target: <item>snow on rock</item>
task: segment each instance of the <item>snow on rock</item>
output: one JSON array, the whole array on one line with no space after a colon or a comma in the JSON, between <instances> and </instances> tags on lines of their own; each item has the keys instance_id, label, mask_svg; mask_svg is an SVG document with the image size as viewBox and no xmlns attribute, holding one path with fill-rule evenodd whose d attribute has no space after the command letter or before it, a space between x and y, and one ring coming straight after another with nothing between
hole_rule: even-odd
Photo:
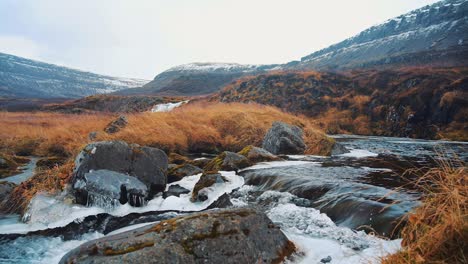
<instances>
[{"instance_id":1,"label":"snow on rock","mask_svg":"<svg viewBox=\"0 0 468 264\"><path fill-rule=\"evenodd\" d=\"M189 100L185 100L187 101L176 102L178 103L172 103L158 104L154 106L151 110L151 112L169 112L176 108L181 106L189 102Z\"/></svg>"}]
</instances>

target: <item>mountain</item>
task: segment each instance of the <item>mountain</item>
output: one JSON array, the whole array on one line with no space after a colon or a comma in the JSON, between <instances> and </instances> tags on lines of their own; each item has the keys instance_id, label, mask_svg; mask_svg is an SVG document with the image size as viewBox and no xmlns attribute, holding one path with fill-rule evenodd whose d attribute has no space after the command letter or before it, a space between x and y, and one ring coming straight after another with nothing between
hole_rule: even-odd
<instances>
[{"instance_id":1,"label":"mountain","mask_svg":"<svg viewBox=\"0 0 468 264\"><path fill-rule=\"evenodd\" d=\"M355 36L304 57L299 61L294 61L280 65L247 65L231 64L195 63L174 67L158 75L149 83L142 88L122 91L118 94L146 94L169 95L202 95L212 93L217 91L227 84L242 76L261 74L273 70L304 71L314 70L327 71L337 71L368 68L392 68L420 66L468 66L468 0L446 0L413 11L367 29Z\"/></svg>"},{"instance_id":2,"label":"mountain","mask_svg":"<svg viewBox=\"0 0 468 264\"><path fill-rule=\"evenodd\" d=\"M297 63L293 63L285 68L298 69L329 70L339 70L357 68L391 66L464 66L468 65L468 0L447 0L435 3L389 20L379 25L374 26L362 32L355 36L304 57Z\"/></svg>"},{"instance_id":3,"label":"mountain","mask_svg":"<svg viewBox=\"0 0 468 264\"><path fill-rule=\"evenodd\" d=\"M112 92L133 87L140 87L148 81L137 79L119 78L91 73L28 59L3 53L0 53L0 97L27 98L77 98L90 95Z\"/></svg>"},{"instance_id":4,"label":"mountain","mask_svg":"<svg viewBox=\"0 0 468 264\"><path fill-rule=\"evenodd\" d=\"M150 82L145 85L141 88L133 89L128 89L116 92L116 94L124 95L139 94L154 94L168 96L190 96L210 94L217 91L222 87L228 84L235 79L247 75L254 75L274 68L278 65L244 65L232 63L191 63L174 67L158 75Z\"/></svg>"},{"instance_id":5,"label":"mountain","mask_svg":"<svg viewBox=\"0 0 468 264\"><path fill-rule=\"evenodd\" d=\"M322 72L277 72L238 79L210 99L214 101L229 102L253 102L275 106L287 111L311 116L327 133L348 133L368 135L393 136L436 139L445 138L460 140L468 140L468 67L434 68L410 68L394 70L362 70L344 73Z\"/></svg>"}]
</instances>

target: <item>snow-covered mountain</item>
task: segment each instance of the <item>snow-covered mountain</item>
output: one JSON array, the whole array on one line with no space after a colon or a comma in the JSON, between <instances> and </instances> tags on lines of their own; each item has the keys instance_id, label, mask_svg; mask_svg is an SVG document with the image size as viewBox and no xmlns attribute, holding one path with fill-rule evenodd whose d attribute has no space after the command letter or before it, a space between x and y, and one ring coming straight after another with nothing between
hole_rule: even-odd
<instances>
[{"instance_id":1,"label":"snow-covered mountain","mask_svg":"<svg viewBox=\"0 0 468 264\"><path fill-rule=\"evenodd\" d=\"M0 97L35 98L77 98L97 94L109 93L124 89L143 86L149 81L138 79L121 78L101 75L46 63L2 53L0 53Z\"/></svg>"},{"instance_id":2,"label":"snow-covered mountain","mask_svg":"<svg viewBox=\"0 0 468 264\"><path fill-rule=\"evenodd\" d=\"M301 58L301 62L293 64L286 68L313 69L319 70L326 69L343 69L379 66L461 66L468 65L468 0L445 0L410 12L392 19L363 31L357 35L341 42Z\"/></svg>"},{"instance_id":3,"label":"snow-covered mountain","mask_svg":"<svg viewBox=\"0 0 468 264\"><path fill-rule=\"evenodd\" d=\"M247 75L253 75L273 69L278 65L245 65L233 63L191 63L174 67L167 70L158 75L150 82L145 85L141 88L133 89L127 89L115 93L127 95L132 94L153 94L175 96L179 95L188 96L209 94L217 91L222 87L228 84L235 79Z\"/></svg>"},{"instance_id":4,"label":"snow-covered mountain","mask_svg":"<svg viewBox=\"0 0 468 264\"><path fill-rule=\"evenodd\" d=\"M393 68L409 66L468 66L468 0L444 0L407 13L365 30L355 36L304 57L299 61L294 61L280 65L243 65L227 63L193 63L174 67L158 75L150 82L141 88L120 91L119 94L148 94L171 95L199 95L213 93L224 87L235 79L247 75L254 75L273 70L341 70L365 68Z\"/></svg>"}]
</instances>

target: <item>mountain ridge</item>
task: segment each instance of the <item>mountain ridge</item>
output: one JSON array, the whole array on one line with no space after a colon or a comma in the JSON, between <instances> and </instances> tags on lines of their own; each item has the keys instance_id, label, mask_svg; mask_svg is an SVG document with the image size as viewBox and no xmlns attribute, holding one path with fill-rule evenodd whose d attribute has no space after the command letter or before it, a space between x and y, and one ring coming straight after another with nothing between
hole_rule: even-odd
<instances>
[{"instance_id":1,"label":"mountain ridge","mask_svg":"<svg viewBox=\"0 0 468 264\"><path fill-rule=\"evenodd\" d=\"M108 76L57 65L21 57L4 53L0 53L0 97L25 98L76 98L103 93L108 93L123 89L137 87L141 86L147 82L146 80L127 78L123 78Z\"/></svg>"}]
</instances>

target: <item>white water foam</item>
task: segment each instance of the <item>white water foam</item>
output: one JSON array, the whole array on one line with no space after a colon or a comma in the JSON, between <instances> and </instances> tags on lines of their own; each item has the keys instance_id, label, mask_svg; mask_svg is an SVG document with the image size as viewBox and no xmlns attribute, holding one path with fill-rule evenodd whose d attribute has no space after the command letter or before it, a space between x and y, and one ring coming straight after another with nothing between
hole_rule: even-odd
<instances>
[{"instance_id":1,"label":"white water foam","mask_svg":"<svg viewBox=\"0 0 468 264\"><path fill-rule=\"evenodd\" d=\"M349 157L361 158L368 157L374 157L378 156L378 154L367 150L361 149L350 149L348 150L351 152L339 155L336 156Z\"/></svg>"}]
</instances>

